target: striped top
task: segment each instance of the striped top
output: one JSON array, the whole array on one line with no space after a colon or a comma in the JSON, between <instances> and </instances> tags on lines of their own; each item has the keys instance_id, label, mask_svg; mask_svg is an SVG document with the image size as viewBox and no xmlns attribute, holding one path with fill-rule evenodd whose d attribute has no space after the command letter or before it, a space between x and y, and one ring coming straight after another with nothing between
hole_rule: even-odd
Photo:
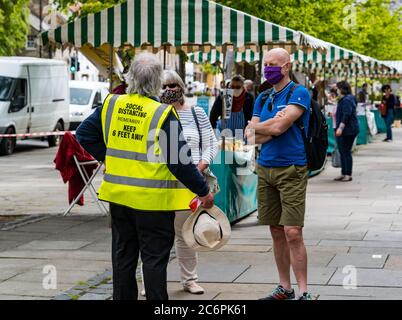
<instances>
[{"instance_id":1,"label":"striped top","mask_svg":"<svg viewBox=\"0 0 402 320\"><path fill-rule=\"evenodd\" d=\"M195 105L195 110L199 124L202 136L202 154L200 154L199 146L200 140L200 135L190 107L182 110L177 110L183 129L183 133L186 140L191 150L192 159L194 164L198 164L201 159L210 164L215 157L218 151L218 144L215 135L208 118L203 109Z\"/></svg>"}]
</instances>

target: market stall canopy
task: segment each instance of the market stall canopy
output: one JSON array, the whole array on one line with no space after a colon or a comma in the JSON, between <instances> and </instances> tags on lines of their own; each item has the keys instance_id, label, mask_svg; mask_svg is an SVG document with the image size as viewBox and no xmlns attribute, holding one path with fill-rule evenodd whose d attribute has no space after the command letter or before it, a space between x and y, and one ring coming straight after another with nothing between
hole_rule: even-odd
<instances>
[{"instance_id":1,"label":"market stall canopy","mask_svg":"<svg viewBox=\"0 0 402 320\"><path fill-rule=\"evenodd\" d=\"M214 64L218 62L224 62L224 54L219 51L213 48L209 53L205 53L200 51L194 53L190 53L187 55L190 61L197 64L201 64L207 62ZM243 52L236 52L235 54L234 61L238 63L244 61L251 63L259 61L260 54L248 49Z\"/></svg>"},{"instance_id":2,"label":"market stall canopy","mask_svg":"<svg viewBox=\"0 0 402 320\"><path fill-rule=\"evenodd\" d=\"M402 60L385 60L380 62L394 69L396 73L402 75Z\"/></svg>"},{"instance_id":3,"label":"market stall canopy","mask_svg":"<svg viewBox=\"0 0 402 320\"><path fill-rule=\"evenodd\" d=\"M136 48L148 45L159 50L166 45L172 47L201 46L201 50L210 51L211 47L219 47L225 44L230 44L237 50L245 50L247 46L277 43L292 45L299 45L301 37L299 32L263 20L237 10L206 0L129 0L126 2L103 10L97 13L86 16L52 30L42 33L42 43L45 45L49 43L68 44L80 47L88 43L96 47L108 42L115 47L119 47L129 44Z\"/></svg>"}]
</instances>

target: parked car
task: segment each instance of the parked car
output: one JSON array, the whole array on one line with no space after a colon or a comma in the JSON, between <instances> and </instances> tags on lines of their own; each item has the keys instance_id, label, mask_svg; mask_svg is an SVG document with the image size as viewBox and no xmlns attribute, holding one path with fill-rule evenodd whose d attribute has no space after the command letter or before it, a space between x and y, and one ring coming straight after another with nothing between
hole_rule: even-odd
<instances>
[{"instance_id":1,"label":"parked car","mask_svg":"<svg viewBox=\"0 0 402 320\"><path fill-rule=\"evenodd\" d=\"M67 65L62 61L57 60L21 57L0 57L0 134L31 133L68 130L69 126L69 105L68 74ZM16 144L16 137L0 138L0 155L7 155L12 154ZM54 146L58 144L59 136L46 136L49 146Z\"/></svg>"},{"instance_id":2,"label":"parked car","mask_svg":"<svg viewBox=\"0 0 402 320\"><path fill-rule=\"evenodd\" d=\"M103 102L106 98L109 93L109 84L105 82L77 81L71 80L73 81L69 81L70 99L70 130L75 130L83 120L87 118L98 106L102 106Z\"/></svg>"}]
</instances>

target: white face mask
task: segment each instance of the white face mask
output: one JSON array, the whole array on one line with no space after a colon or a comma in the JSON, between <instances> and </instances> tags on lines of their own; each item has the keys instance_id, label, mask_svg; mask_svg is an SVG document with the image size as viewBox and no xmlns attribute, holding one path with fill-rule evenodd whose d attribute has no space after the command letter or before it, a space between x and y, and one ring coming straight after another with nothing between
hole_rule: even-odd
<instances>
[{"instance_id":1,"label":"white face mask","mask_svg":"<svg viewBox=\"0 0 402 320\"><path fill-rule=\"evenodd\" d=\"M233 97L238 97L242 94L243 90L242 88L240 89L234 89L233 95L235 96Z\"/></svg>"}]
</instances>

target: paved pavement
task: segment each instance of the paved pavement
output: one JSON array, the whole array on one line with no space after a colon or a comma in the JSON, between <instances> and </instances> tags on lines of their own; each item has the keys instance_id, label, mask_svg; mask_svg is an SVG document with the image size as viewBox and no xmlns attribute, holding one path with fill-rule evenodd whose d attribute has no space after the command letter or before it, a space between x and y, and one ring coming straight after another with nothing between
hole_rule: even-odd
<instances>
[{"instance_id":1,"label":"paved pavement","mask_svg":"<svg viewBox=\"0 0 402 320\"><path fill-rule=\"evenodd\" d=\"M310 290L322 299L402 299L402 185L402 129L395 130L395 143L381 143L382 135L377 136L374 143L359 147L354 156L355 163L354 180L348 184L331 180L340 172L329 165L323 173L311 179L309 183L306 220L304 232L309 256L309 276ZM69 217L54 216L6 231L0 231L0 299L48 299L56 297L60 299L111 299L110 248L110 230L104 217L79 212ZM168 270L170 299L256 299L267 294L278 282L272 251L272 242L266 227L257 225L255 213L234 226L230 243L217 252L199 253L199 279L206 292L202 297L182 292L179 280L179 274L174 252ZM9 188L2 178L0 195L3 207L5 193L9 199L14 192L19 192L15 209L8 200L5 207L20 215L31 211L33 205L39 214L41 206L54 215L64 207L61 183L50 167L54 149L42 149L22 153L9 163L0 157L0 170L8 166ZM45 266L54 265L57 271L57 289L43 289L43 282L49 284ZM26 179L35 189L27 192L23 185ZM343 285L353 285L354 276L357 283L356 290ZM36 166L37 172L28 171L28 160L30 166ZM46 206L50 198L54 206L52 211ZM96 212L96 206L88 206L85 210ZM49 199L37 199L44 191ZM44 163L49 166L41 169Z\"/></svg>"},{"instance_id":2,"label":"paved pavement","mask_svg":"<svg viewBox=\"0 0 402 320\"><path fill-rule=\"evenodd\" d=\"M39 140L26 140L17 142L17 147L14 154L0 158L0 170L1 174L0 185L0 215L58 214L63 213L68 206L67 191L68 189L67 184L63 184L62 179L59 172L55 170L55 166L53 161L57 152L57 148L48 148L48 144ZM101 213L88 193L84 207L75 206L72 212L81 215ZM94 179L94 185L99 187L101 179L100 175Z\"/></svg>"}]
</instances>

